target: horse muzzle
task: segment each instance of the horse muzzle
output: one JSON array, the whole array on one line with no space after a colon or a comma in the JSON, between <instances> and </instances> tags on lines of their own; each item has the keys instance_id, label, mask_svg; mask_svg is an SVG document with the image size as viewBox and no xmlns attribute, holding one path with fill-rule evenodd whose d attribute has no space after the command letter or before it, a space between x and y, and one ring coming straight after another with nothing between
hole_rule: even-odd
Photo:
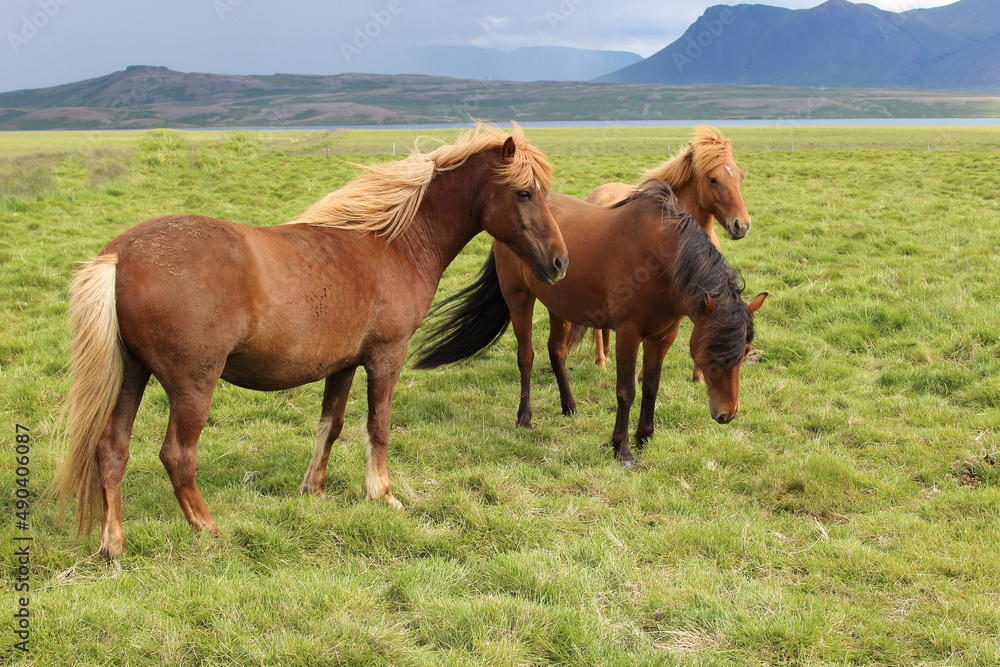
<instances>
[{"instance_id":1,"label":"horse muzzle","mask_svg":"<svg viewBox=\"0 0 1000 667\"><path fill-rule=\"evenodd\" d=\"M736 240L744 238L749 231L751 222L749 218L744 221L740 218L736 218L730 222L727 228L729 235L732 240Z\"/></svg>"},{"instance_id":2,"label":"horse muzzle","mask_svg":"<svg viewBox=\"0 0 1000 667\"><path fill-rule=\"evenodd\" d=\"M536 279L547 285L551 285L559 281L565 276L568 266L568 258L561 253L557 253L549 263L541 262L535 265L534 270Z\"/></svg>"},{"instance_id":3,"label":"horse muzzle","mask_svg":"<svg viewBox=\"0 0 1000 667\"><path fill-rule=\"evenodd\" d=\"M733 420L737 413L737 411L730 413L725 413L725 412L713 415L713 419L718 423L723 425L727 424Z\"/></svg>"}]
</instances>

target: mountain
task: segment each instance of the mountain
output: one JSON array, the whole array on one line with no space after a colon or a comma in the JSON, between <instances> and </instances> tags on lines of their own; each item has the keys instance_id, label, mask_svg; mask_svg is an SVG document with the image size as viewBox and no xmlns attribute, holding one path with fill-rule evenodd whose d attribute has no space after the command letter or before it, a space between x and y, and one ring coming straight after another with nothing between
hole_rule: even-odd
<instances>
[{"instance_id":1,"label":"mountain","mask_svg":"<svg viewBox=\"0 0 1000 667\"><path fill-rule=\"evenodd\" d=\"M398 49L374 45L352 57L348 67L359 73L384 74L418 74L466 79L529 81L588 81L640 61L642 57L632 52L591 50L554 46L524 47L509 52L470 46L429 46Z\"/></svg>"},{"instance_id":2,"label":"mountain","mask_svg":"<svg viewBox=\"0 0 1000 667\"><path fill-rule=\"evenodd\" d=\"M631 84L545 81L524 82L403 75L346 74L331 76L290 75L246 76L176 72L163 67L135 66L105 76L50 88L0 93L0 130L105 129L136 129L160 127L208 127L321 126L442 123L466 123L474 119L493 121L578 121L611 122L625 119L678 120L697 118L731 119L885 117L994 117L1000 107L1000 95L906 90L824 89L760 86Z\"/></svg>"},{"instance_id":3,"label":"mountain","mask_svg":"<svg viewBox=\"0 0 1000 667\"><path fill-rule=\"evenodd\" d=\"M711 6L678 40L648 58L597 79L602 81L675 84L717 83L825 87L901 88L1000 91L1000 11L996 0L962 0L947 6L896 13L844 0L831 0L811 9L796 10L760 5Z\"/></svg>"}]
</instances>

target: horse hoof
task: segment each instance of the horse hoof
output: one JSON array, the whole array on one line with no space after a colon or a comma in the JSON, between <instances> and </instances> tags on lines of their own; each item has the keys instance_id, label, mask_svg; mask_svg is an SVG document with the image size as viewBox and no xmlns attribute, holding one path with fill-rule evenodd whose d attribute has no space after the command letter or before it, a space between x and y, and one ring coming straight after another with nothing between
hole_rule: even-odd
<instances>
[{"instance_id":1,"label":"horse hoof","mask_svg":"<svg viewBox=\"0 0 1000 667\"><path fill-rule=\"evenodd\" d=\"M313 495L321 499L326 499L327 495L322 487L314 487L311 485L304 483L298 488L301 495Z\"/></svg>"},{"instance_id":2,"label":"horse hoof","mask_svg":"<svg viewBox=\"0 0 1000 667\"><path fill-rule=\"evenodd\" d=\"M568 408L564 408L562 411L563 416L571 417L575 417L577 413L577 410L575 406Z\"/></svg>"},{"instance_id":3,"label":"horse hoof","mask_svg":"<svg viewBox=\"0 0 1000 667\"><path fill-rule=\"evenodd\" d=\"M529 430L533 429L532 423L530 417L528 418L520 418L517 423L517 426L522 428L529 429Z\"/></svg>"},{"instance_id":4,"label":"horse hoof","mask_svg":"<svg viewBox=\"0 0 1000 667\"><path fill-rule=\"evenodd\" d=\"M111 561L115 560L125 552L125 548L123 543L116 544L102 544L100 547L100 554Z\"/></svg>"},{"instance_id":5,"label":"horse hoof","mask_svg":"<svg viewBox=\"0 0 1000 667\"><path fill-rule=\"evenodd\" d=\"M615 449L615 458L623 467L628 468L633 467L634 457L627 444L625 444L619 449Z\"/></svg>"},{"instance_id":6,"label":"horse hoof","mask_svg":"<svg viewBox=\"0 0 1000 667\"><path fill-rule=\"evenodd\" d=\"M392 508L398 511L402 511L404 508L401 502L394 497L390 494L386 494L384 497L387 504Z\"/></svg>"}]
</instances>

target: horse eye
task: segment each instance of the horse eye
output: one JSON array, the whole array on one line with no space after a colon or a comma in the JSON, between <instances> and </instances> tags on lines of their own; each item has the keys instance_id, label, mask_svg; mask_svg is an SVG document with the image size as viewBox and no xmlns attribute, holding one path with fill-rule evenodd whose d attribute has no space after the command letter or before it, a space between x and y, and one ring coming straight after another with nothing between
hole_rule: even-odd
<instances>
[{"instance_id":1,"label":"horse eye","mask_svg":"<svg viewBox=\"0 0 1000 667\"><path fill-rule=\"evenodd\" d=\"M532 197L530 192L526 190L523 190L516 193L519 200L523 202L530 201Z\"/></svg>"},{"instance_id":2,"label":"horse eye","mask_svg":"<svg viewBox=\"0 0 1000 667\"><path fill-rule=\"evenodd\" d=\"M716 178L712 177L711 176L709 180L711 184L718 184L718 182Z\"/></svg>"}]
</instances>

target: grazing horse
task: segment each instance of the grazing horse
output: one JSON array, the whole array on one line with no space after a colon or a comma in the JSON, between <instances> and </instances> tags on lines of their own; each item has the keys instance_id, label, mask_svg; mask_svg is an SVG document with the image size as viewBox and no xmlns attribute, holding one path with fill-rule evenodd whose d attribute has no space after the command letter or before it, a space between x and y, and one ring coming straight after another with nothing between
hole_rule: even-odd
<instances>
[{"instance_id":1,"label":"grazing horse","mask_svg":"<svg viewBox=\"0 0 1000 667\"><path fill-rule=\"evenodd\" d=\"M718 129L702 125L696 128L694 136L681 153L645 173L641 181L663 180L672 187L681 205L707 233L716 249L720 244L712 223L716 219L732 240L742 239L749 231L751 219L746 209L741 190L744 173L734 161L732 144ZM607 183L596 188L585 200L599 206L608 206L622 200L635 190L636 186L620 183ZM595 351L595 363L604 368L610 349L610 329L594 331ZM698 369L695 369L695 379L700 380Z\"/></svg>"},{"instance_id":2,"label":"grazing horse","mask_svg":"<svg viewBox=\"0 0 1000 667\"><path fill-rule=\"evenodd\" d=\"M537 280L509 247L497 242L475 282L434 308L439 320L423 338L416 367L429 368L464 359L495 343L511 323L517 340L521 390L517 425L531 428L530 376L534 355L531 342L533 306L537 298L548 308L550 321L549 356L559 389L563 415L576 413L565 366L570 323L616 329L617 417L611 441L617 459L627 467L633 460L628 434L629 413L635 394L635 367L640 342L644 348L641 412L634 442L641 448L652 435L654 408L664 355L672 344L684 316L695 322L689 350L694 361L705 370L711 416L719 423L728 423L738 411L739 371L754 338L753 314L767 298L764 292L747 304L742 301L740 280L694 220L682 209L667 184L652 182L610 208L596 207L572 196L553 194L547 199L573 260L564 280L550 286Z\"/></svg>"},{"instance_id":3,"label":"grazing horse","mask_svg":"<svg viewBox=\"0 0 1000 667\"><path fill-rule=\"evenodd\" d=\"M523 259L542 283L559 281L567 267L566 247L545 202L552 171L543 153L529 143L516 123L510 135L486 126L432 152L377 166L317 202L290 224L258 228L194 215L176 215L146 220L112 240L73 282L69 311L73 332L72 370L75 378L67 401L68 452L50 487L63 508L75 493L78 534L84 534L102 516L101 552L113 559L124 550L120 492L135 415L151 374L165 389L171 411L160 455L185 518L194 528L219 533L195 481L197 443L208 418L213 391L220 378L243 387L271 392L325 379L317 442L300 491L323 496L329 452L342 427L346 403L356 368L364 366L368 380L367 496L401 507L390 491L387 463L391 397L406 355L408 342L430 306L443 271L471 239L483 229Z\"/></svg>"}]
</instances>

